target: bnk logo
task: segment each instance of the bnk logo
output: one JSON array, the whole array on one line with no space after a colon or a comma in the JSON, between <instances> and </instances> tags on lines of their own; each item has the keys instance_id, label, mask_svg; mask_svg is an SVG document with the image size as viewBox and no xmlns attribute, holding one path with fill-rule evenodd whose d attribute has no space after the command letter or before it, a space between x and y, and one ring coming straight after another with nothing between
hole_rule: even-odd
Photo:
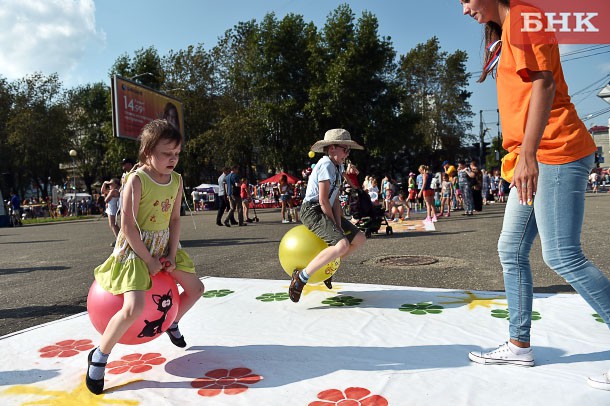
<instances>
[{"instance_id":1,"label":"bnk logo","mask_svg":"<svg viewBox=\"0 0 610 406\"><path fill-rule=\"evenodd\" d=\"M513 44L531 44L552 43L575 44L610 44L610 0L512 0L510 7L510 32Z\"/></svg>"}]
</instances>

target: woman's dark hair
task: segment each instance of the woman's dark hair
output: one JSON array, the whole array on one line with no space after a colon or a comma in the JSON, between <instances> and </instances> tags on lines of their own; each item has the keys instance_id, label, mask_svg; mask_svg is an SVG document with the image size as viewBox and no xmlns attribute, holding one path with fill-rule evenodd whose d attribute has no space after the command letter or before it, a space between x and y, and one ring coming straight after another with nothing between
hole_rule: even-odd
<instances>
[{"instance_id":1,"label":"woman's dark hair","mask_svg":"<svg viewBox=\"0 0 610 406\"><path fill-rule=\"evenodd\" d=\"M494 53L489 51L488 46L494 42L501 39L502 33L502 28L496 23L491 21L486 23L484 30L484 41L483 45L485 49L485 54L483 64L483 69L481 75L477 81L479 83L483 82L491 71L484 69L493 57ZM499 3L504 5L510 8L510 0L498 0Z\"/></svg>"}]
</instances>

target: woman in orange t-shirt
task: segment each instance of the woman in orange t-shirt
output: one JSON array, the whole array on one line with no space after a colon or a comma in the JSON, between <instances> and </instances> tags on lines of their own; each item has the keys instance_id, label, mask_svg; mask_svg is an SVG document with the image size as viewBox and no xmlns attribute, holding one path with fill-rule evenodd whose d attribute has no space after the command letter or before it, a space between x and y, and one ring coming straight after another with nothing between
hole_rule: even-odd
<instances>
[{"instance_id":1,"label":"woman in orange t-shirt","mask_svg":"<svg viewBox=\"0 0 610 406\"><path fill-rule=\"evenodd\" d=\"M540 235L544 262L574 287L577 292L590 304L606 323L610 326L610 282L582 253L580 242L584 211L584 199L588 175L594 164L595 144L571 103L561 66L558 46L555 38L521 31L524 12L534 11L530 5L510 5L510 0L461 0L463 12L485 26L485 42L487 46L481 83L495 68L500 116L503 127L503 145L509 152L503 163L503 178L508 180L513 188L508 198L498 250L502 267L510 317L509 326L510 340L489 352L471 352L469 356L472 361L484 364L514 364L524 366L534 366L534 358L530 343L530 336L533 294L532 274L529 261L530 250L536 236ZM588 383L594 388L610 390L610 372L600 376L589 378Z\"/></svg>"}]
</instances>

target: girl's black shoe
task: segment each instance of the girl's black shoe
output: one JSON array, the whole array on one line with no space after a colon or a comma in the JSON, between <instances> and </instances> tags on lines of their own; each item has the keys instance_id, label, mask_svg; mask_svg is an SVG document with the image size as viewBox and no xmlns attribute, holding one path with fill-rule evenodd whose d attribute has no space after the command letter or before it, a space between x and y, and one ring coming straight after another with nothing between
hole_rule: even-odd
<instances>
[{"instance_id":1,"label":"girl's black shoe","mask_svg":"<svg viewBox=\"0 0 610 406\"><path fill-rule=\"evenodd\" d=\"M89 375L89 366L102 367L106 368L106 363L93 362L92 357L97 348L95 348L88 354L88 366L86 376L86 385L90 392L97 395L103 393L104 385L104 378L98 379L92 379Z\"/></svg>"},{"instance_id":2,"label":"girl's black shoe","mask_svg":"<svg viewBox=\"0 0 610 406\"><path fill-rule=\"evenodd\" d=\"M172 343L176 346L182 348L186 347L186 343L183 334L180 338L175 338L171 332L174 331L178 331L178 330L177 326L176 328L169 328L166 332L168 335Z\"/></svg>"}]
</instances>

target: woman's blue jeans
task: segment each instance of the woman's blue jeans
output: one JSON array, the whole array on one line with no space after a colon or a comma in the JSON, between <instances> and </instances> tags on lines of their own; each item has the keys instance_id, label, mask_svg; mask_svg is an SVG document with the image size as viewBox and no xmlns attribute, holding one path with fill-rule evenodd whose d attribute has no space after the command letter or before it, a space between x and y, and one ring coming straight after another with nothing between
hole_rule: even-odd
<instances>
[{"instance_id":1,"label":"woman's blue jeans","mask_svg":"<svg viewBox=\"0 0 610 406\"><path fill-rule=\"evenodd\" d=\"M516 189L512 189L507 202L502 230L498 243L498 251L503 271L510 320L510 338L522 342L530 342L530 335L533 293L532 274L529 259L530 250L536 235L540 235L543 258L546 264L569 283L591 306L610 327L610 282L601 271L586 259L580 245L585 201L585 192L589 173L593 166L594 154L577 161L560 165L551 165L539 164L539 174L537 192L532 206L519 204Z\"/></svg>"}]
</instances>

